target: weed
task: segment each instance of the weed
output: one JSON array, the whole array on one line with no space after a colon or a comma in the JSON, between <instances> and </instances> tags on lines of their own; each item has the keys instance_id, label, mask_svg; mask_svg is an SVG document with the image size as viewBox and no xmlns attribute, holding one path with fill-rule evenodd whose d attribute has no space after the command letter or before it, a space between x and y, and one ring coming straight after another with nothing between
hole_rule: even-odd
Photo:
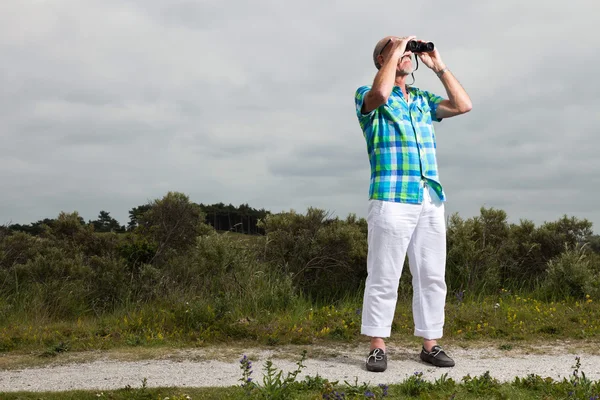
<instances>
[{"instance_id":1,"label":"weed","mask_svg":"<svg viewBox=\"0 0 600 400\"><path fill-rule=\"evenodd\" d=\"M264 368L265 372L263 378L262 385L259 384L249 376L253 374L252 365L245 354L240 361L242 372L242 387L247 395L263 397L274 400L281 399L289 399L292 393L303 385L296 381L297 376L305 366L304 362L306 358L307 350L302 353L301 359L297 363L297 369L288 373L284 379L282 370L277 371L270 359L265 361Z\"/></svg>"},{"instance_id":2,"label":"weed","mask_svg":"<svg viewBox=\"0 0 600 400\"><path fill-rule=\"evenodd\" d=\"M479 377L474 377L472 378L469 374L462 378L463 385L468 392L480 395L495 393L497 393L500 385L497 379L496 379L491 376L489 371L487 371Z\"/></svg>"},{"instance_id":3,"label":"weed","mask_svg":"<svg viewBox=\"0 0 600 400\"><path fill-rule=\"evenodd\" d=\"M402 382L403 386L403 392L411 396L417 396L423 392L431 389L431 383L423 379L422 380L423 373L417 371L412 375L410 376Z\"/></svg>"}]
</instances>

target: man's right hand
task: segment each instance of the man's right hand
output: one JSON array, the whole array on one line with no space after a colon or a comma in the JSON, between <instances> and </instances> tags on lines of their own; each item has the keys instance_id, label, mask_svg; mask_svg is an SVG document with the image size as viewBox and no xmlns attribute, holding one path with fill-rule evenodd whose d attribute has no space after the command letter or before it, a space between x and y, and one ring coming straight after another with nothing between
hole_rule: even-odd
<instances>
[{"instance_id":1,"label":"man's right hand","mask_svg":"<svg viewBox=\"0 0 600 400\"><path fill-rule=\"evenodd\" d=\"M406 50L408 42L416 38L415 36L409 36L407 37L391 37L391 43L388 43L382 55L384 60L380 69L375 77L371 90L366 94L361 113L366 114L386 103L391 92L395 84L396 75L399 59L405 55L413 54Z\"/></svg>"},{"instance_id":2,"label":"man's right hand","mask_svg":"<svg viewBox=\"0 0 600 400\"><path fill-rule=\"evenodd\" d=\"M389 57L384 57L384 64L391 58L397 61L400 58L405 55L411 54L411 52L406 50L407 45L409 41L416 39L416 36L409 36L407 37L397 37L391 38L391 43L387 46L391 48L387 53Z\"/></svg>"}]
</instances>

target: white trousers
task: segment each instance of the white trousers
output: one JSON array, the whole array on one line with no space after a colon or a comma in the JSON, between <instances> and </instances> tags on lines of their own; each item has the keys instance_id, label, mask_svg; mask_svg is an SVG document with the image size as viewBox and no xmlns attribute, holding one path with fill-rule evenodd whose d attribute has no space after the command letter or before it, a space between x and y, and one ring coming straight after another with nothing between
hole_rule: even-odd
<instances>
[{"instance_id":1,"label":"white trousers","mask_svg":"<svg viewBox=\"0 0 600 400\"><path fill-rule=\"evenodd\" d=\"M368 210L368 237L367 276L363 302L361 333L371 337L389 337L397 301L399 282L407 253L412 277L414 335L428 339L442 338L444 321L444 311L447 288L445 281L446 247L446 233L444 204L439 198L433 189L426 185L423 204L412 204L370 200Z\"/></svg>"}]
</instances>

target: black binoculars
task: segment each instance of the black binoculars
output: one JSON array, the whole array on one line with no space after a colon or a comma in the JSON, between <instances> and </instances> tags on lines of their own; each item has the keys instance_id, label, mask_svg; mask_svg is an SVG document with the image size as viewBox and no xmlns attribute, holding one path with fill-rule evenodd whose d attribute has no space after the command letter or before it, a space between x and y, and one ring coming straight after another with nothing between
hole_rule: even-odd
<instances>
[{"instance_id":1,"label":"black binoculars","mask_svg":"<svg viewBox=\"0 0 600 400\"><path fill-rule=\"evenodd\" d=\"M406 50L404 51L410 51L414 53L429 52L433 51L434 49L434 43L430 42L425 43L412 40L407 43Z\"/></svg>"}]
</instances>

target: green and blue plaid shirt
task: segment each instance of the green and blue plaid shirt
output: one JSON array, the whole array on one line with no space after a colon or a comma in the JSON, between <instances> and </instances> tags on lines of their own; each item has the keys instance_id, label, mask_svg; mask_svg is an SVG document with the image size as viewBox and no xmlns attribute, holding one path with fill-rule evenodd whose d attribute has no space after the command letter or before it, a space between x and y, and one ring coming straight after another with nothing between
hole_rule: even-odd
<instances>
[{"instance_id":1,"label":"green and blue plaid shirt","mask_svg":"<svg viewBox=\"0 0 600 400\"><path fill-rule=\"evenodd\" d=\"M432 121L441 122L436 116L436 109L442 98L432 93L415 88L409 88L409 102L407 103L400 88L395 86L386 104L380 106L366 115L361 112L365 95L370 90L370 86L361 86L356 90L355 97L356 113L366 141L371 170L369 199L420 204L423 199L423 190L425 181L433 188L443 202L446 198L438 174L436 155L436 141Z\"/></svg>"}]
</instances>

